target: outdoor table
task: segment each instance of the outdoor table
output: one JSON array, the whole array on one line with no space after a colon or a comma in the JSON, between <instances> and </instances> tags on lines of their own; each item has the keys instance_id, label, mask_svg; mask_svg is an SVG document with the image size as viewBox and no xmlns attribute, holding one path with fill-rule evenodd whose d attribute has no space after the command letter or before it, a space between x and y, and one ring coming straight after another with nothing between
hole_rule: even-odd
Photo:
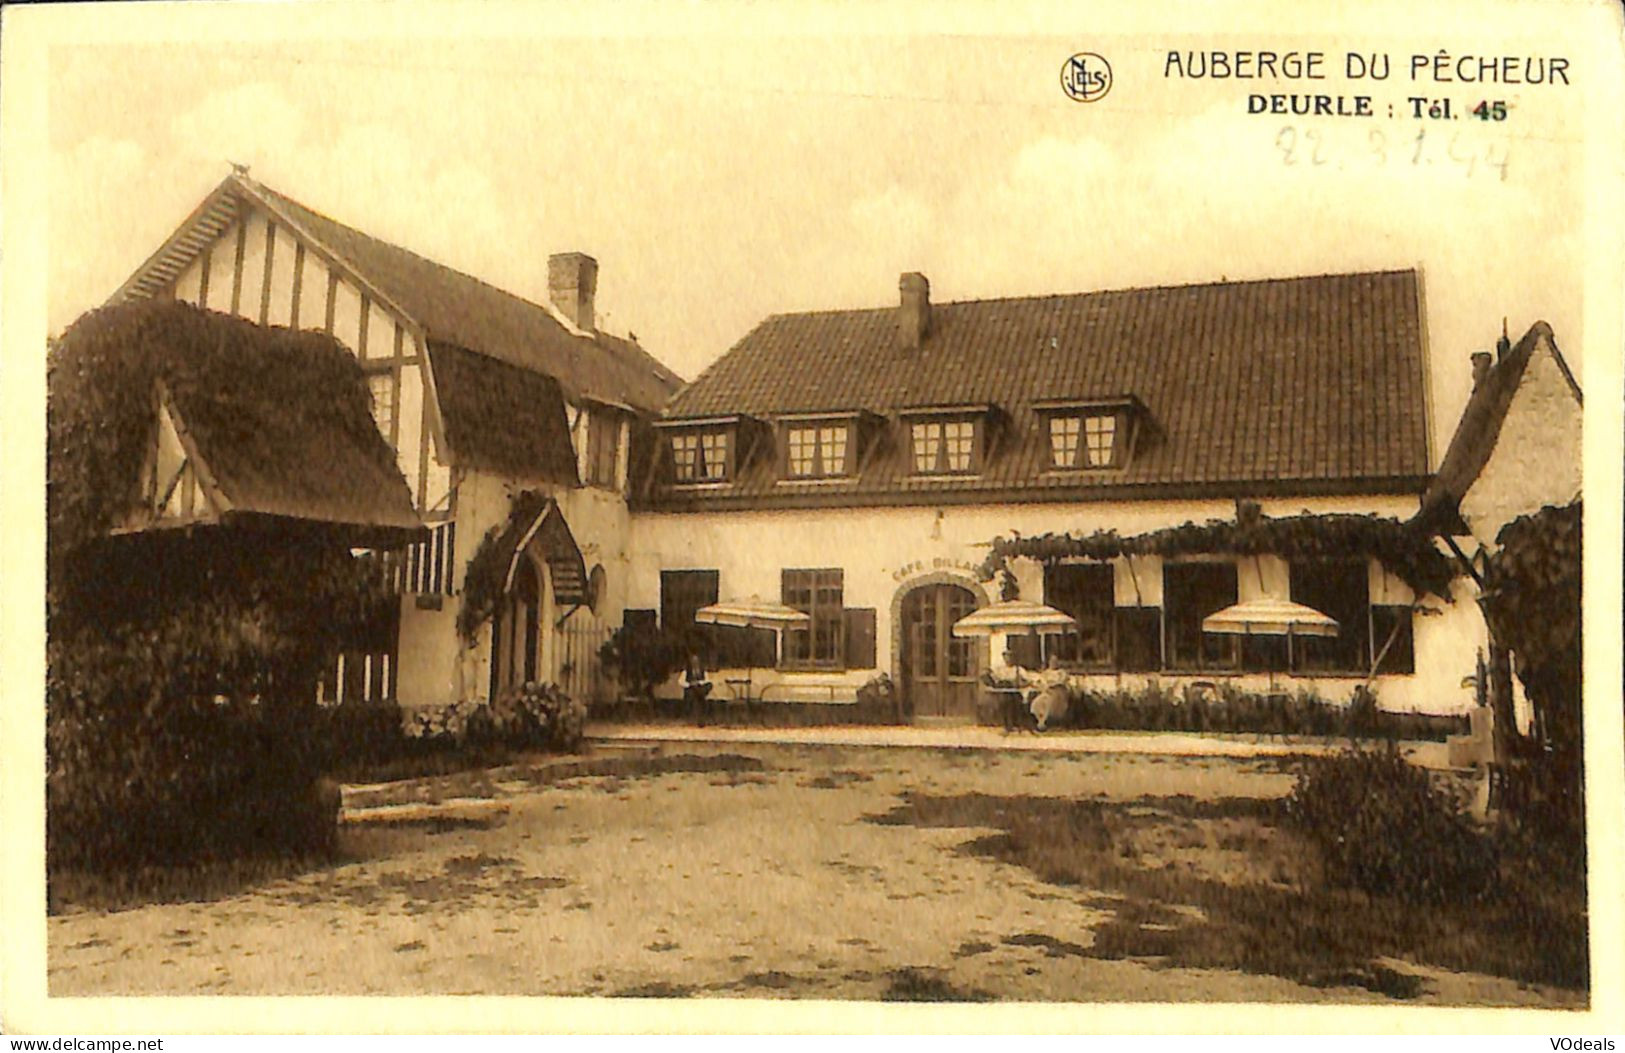
<instances>
[{"instance_id":1,"label":"outdoor table","mask_svg":"<svg viewBox=\"0 0 1625 1053\"><path fill-rule=\"evenodd\" d=\"M1033 689L1025 686L1008 686L988 685L987 690L1003 696L1000 707L1005 732L1008 733L1024 723L1021 715L1030 704Z\"/></svg>"}]
</instances>

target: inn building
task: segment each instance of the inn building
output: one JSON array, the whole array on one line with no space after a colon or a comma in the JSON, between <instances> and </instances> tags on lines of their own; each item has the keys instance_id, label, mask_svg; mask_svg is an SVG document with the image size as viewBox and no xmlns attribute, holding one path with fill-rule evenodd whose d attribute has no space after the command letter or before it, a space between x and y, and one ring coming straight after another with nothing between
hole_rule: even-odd
<instances>
[{"instance_id":1,"label":"inn building","mask_svg":"<svg viewBox=\"0 0 1625 1053\"><path fill-rule=\"evenodd\" d=\"M386 557L400 603L390 617L354 642L322 689L327 700L396 700L408 708L489 696L516 681L550 679L584 695L600 690L596 650L619 620L629 563L626 484L652 450L651 423L681 380L634 341L600 330L595 309L598 263L581 252L549 256L545 303L524 299L338 222L235 170L226 177L113 296L113 302L163 298L246 318L263 326L323 330L357 357L368 382L375 423L391 449L429 539ZM501 604L468 632L457 625L467 568L488 533L510 545ZM527 523L512 524L516 506L531 512Z\"/></svg>"},{"instance_id":2,"label":"inn building","mask_svg":"<svg viewBox=\"0 0 1625 1053\"><path fill-rule=\"evenodd\" d=\"M1001 660L1006 639L956 639L952 623L1000 596L977 572L994 538L1110 530L1125 537L1237 516L1238 501L1255 502L1269 518L1340 513L1410 520L1430 479L1428 373L1420 275L1407 270L933 304L925 276L903 274L896 304L886 307L773 315L671 400L657 426L662 440L655 478L634 495L628 616L680 624L716 598L767 597L808 612L811 626L788 632L777 668L756 677L772 697L849 695L881 672L891 677L915 718L965 719L975 711L978 675ZM1418 594L1378 559L1296 560L1270 552L1015 562L1019 593L1073 614L1079 630L1054 642L1077 685L1104 688L1223 681L1251 689L1307 689L1341 702L1372 675L1381 706L1404 710L1459 710L1483 626L1471 604ZM1340 628L1335 640L1296 640L1290 651L1202 632L1203 617L1236 603L1276 596L1331 614ZM736 643L715 659L744 665Z\"/></svg>"},{"instance_id":3,"label":"inn building","mask_svg":"<svg viewBox=\"0 0 1625 1053\"><path fill-rule=\"evenodd\" d=\"M1526 464L1531 451L1489 456L1499 434L1530 435L1518 405L1562 396L1543 330L1495 377L1494 427L1463 428L1444 491L1433 477L1425 315L1420 274L1407 270L937 303L923 274L903 274L895 301L882 307L772 315L688 385L633 340L602 331L594 308L598 262L579 252L549 257L547 294L529 301L342 224L234 170L112 298L172 299L273 327L325 330L357 358L367 379L374 414L428 539L382 557L400 598L389 620L351 646L322 689L331 700L393 700L410 709L485 698L524 680L553 680L575 694L609 700L619 689L599 664L599 647L618 626L692 628L700 606L752 597L804 611L808 624L783 633L713 632L706 657L723 682L747 671L756 697L841 702L884 673L916 720L972 718L981 677L1016 640L954 637L953 622L1001 597L980 571L995 539L1109 531L1126 539L1256 511L1270 518L1355 514L1410 521L1432 482L1435 523L1472 511L1473 465ZM1066 610L1078 625L1051 648L1081 687L1230 683L1248 689L1309 690L1336 701L1371 681L1383 708L1449 713L1471 703L1461 684L1486 636L1465 577L1445 597L1419 593L1379 558L1300 559L1285 551L1140 553L1097 559L1015 560L1012 582L1021 595ZM1274 598L1304 604L1337 620L1336 638L1270 642L1203 633L1203 618L1233 604ZM1525 375L1544 386L1521 402L1512 396Z\"/></svg>"}]
</instances>

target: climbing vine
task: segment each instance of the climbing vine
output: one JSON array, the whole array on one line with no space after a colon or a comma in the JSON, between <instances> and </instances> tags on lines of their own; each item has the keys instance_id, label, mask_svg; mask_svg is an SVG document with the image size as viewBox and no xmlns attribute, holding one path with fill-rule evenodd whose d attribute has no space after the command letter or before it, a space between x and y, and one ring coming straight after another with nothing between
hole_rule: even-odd
<instances>
[{"instance_id":1,"label":"climbing vine","mask_svg":"<svg viewBox=\"0 0 1625 1053\"><path fill-rule=\"evenodd\" d=\"M527 490L514 495L506 519L486 532L467 565L457 623L459 632L465 643L471 643L480 627L492 618L502 597L508 567L522 534L545 509L550 498L540 492Z\"/></svg>"},{"instance_id":2,"label":"climbing vine","mask_svg":"<svg viewBox=\"0 0 1625 1053\"><path fill-rule=\"evenodd\" d=\"M1396 519L1360 514L1308 514L1272 519L1244 506L1236 520L1213 520L1200 524L1192 522L1126 537L1108 529L1085 535L1066 533L996 538L977 574L982 581L1000 578L1002 596L1012 599L1015 588L1009 561L1020 557L1048 565L1072 559L1109 560L1126 556L1151 555L1166 557L1221 553L1242 555L1273 554L1288 559L1374 558L1419 594L1428 593L1449 600L1449 586L1456 573L1453 564L1435 548L1427 533Z\"/></svg>"},{"instance_id":3,"label":"climbing vine","mask_svg":"<svg viewBox=\"0 0 1625 1053\"><path fill-rule=\"evenodd\" d=\"M1550 507L1508 523L1497 536L1498 549L1487 562L1480 605L1494 637L1515 652L1517 671L1535 711L1534 738L1541 748L1543 793L1554 809L1549 817L1576 827L1583 819L1581 756L1582 730L1581 582L1582 570L1582 503L1576 502L1562 508Z\"/></svg>"}]
</instances>

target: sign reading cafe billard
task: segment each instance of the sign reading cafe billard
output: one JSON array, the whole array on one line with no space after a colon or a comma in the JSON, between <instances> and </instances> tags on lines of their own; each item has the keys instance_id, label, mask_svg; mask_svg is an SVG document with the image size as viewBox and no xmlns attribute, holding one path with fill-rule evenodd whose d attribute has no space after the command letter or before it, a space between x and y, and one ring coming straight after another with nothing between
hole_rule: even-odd
<instances>
[{"instance_id":1,"label":"sign reading cafe billard","mask_svg":"<svg viewBox=\"0 0 1625 1053\"><path fill-rule=\"evenodd\" d=\"M966 560L947 557L937 557L929 560L913 560L901 566L892 574L894 581L901 582L909 578L928 572L947 570L953 570L971 573L976 570L976 564Z\"/></svg>"}]
</instances>

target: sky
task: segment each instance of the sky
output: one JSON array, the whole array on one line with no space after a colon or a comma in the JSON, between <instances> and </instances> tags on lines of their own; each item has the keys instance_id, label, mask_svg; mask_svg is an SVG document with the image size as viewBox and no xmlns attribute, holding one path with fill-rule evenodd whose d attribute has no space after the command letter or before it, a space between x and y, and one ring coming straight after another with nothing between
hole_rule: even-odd
<instances>
[{"instance_id":1,"label":"sky","mask_svg":"<svg viewBox=\"0 0 1625 1053\"><path fill-rule=\"evenodd\" d=\"M1470 352L1492 346L1505 316L1513 337L1545 318L1582 379L1583 87L1592 70L1570 67L1580 86L1415 85L1405 79L1415 39L1272 33L1225 37L1042 31L1012 35L810 31L700 32L610 24L601 33L556 37L540 16L462 38L311 34L289 24L237 40L57 44L49 63L49 329L55 333L107 298L238 161L258 180L335 218L532 299L545 300L547 255L582 250L599 259L599 324L637 339L689 379L771 313L894 304L901 271L924 271L937 301L1419 266L1424 280L1438 457L1468 393ZM1194 80L1165 76L1167 52L1200 47L1325 51L1334 74L1322 83ZM1370 119L1247 114L1253 92L1372 93L1382 114ZM1080 104L1061 91L1065 58L1083 49L1107 56L1115 79L1105 98ZM1349 50L1391 53L1396 70L1387 84L1348 82L1341 67ZM1535 41L1451 35L1451 49L1466 53L1546 54ZM1453 94L1459 114L1450 122L1411 119L1407 97ZM1512 109L1504 123L1459 116L1479 98L1504 98Z\"/></svg>"}]
</instances>

